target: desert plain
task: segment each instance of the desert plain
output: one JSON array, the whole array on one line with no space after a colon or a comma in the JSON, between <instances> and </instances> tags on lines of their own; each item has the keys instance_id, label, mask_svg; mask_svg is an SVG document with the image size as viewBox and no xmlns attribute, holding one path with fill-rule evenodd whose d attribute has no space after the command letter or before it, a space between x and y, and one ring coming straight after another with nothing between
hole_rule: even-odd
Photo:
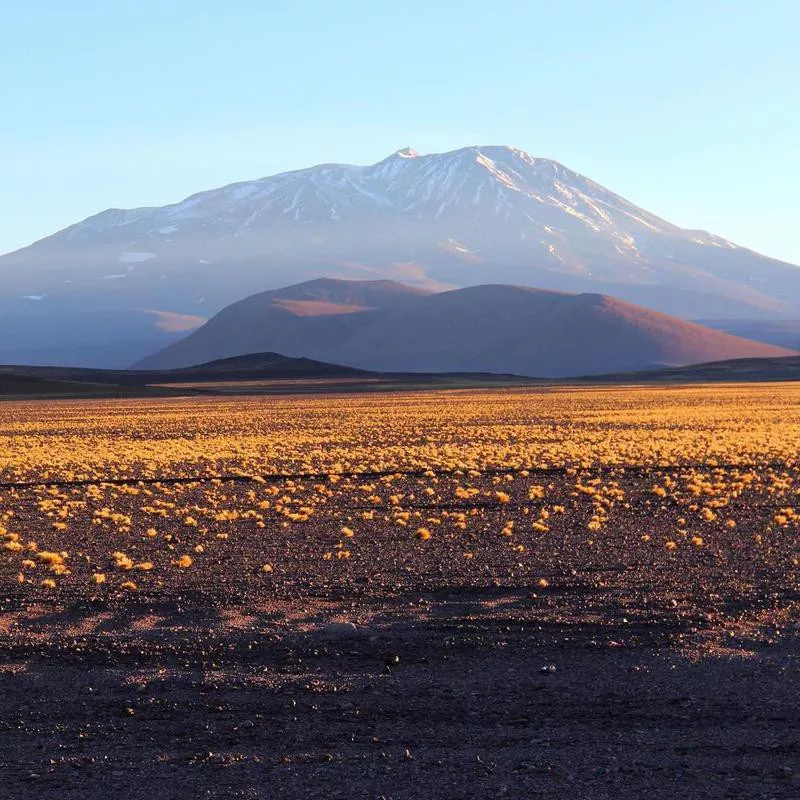
<instances>
[{"instance_id":1,"label":"desert plain","mask_svg":"<svg viewBox=\"0 0 800 800\"><path fill-rule=\"evenodd\" d=\"M800 796L800 553L800 385L763 383L714 386L504 388L419 392L5 402L0 407L0 759L7 797L16 798L447 798L795 798Z\"/></svg>"}]
</instances>

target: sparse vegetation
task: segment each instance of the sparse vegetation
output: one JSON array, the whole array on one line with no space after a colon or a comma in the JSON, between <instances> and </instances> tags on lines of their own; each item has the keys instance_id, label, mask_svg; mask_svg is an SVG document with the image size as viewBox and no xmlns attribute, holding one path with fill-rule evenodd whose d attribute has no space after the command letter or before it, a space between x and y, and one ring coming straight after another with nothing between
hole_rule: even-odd
<instances>
[{"instance_id":1,"label":"sparse vegetation","mask_svg":"<svg viewBox=\"0 0 800 800\"><path fill-rule=\"evenodd\" d=\"M401 714L409 741L467 742L473 766L488 744L497 776L546 774L527 770L532 740L558 740L560 748L534 748L542 764L590 775L612 740L625 764L674 763L674 743L691 750L695 772L722 751L705 747L710 719L729 765L742 761L741 719L751 715L757 734L746 758L769 766L751 780L755 791L783 765L797 733L790 644L796 636L800 510L800 392L790 385L701 388L464 391L413 394L0 405L0 574L7 613L0 611L7 670L6 724L66 731L52 760L37 750L20 774L38 798L88 752L102 760L122 739L149 775L177 774L161 755L199 765L218 759L252 786L263 779L265 764L282 780L301 765L319 775L306 732L313 729L333 760L427 768L438 755L427 749L388 741ZM780 717L779 749L763 748L763 734ZM752 678L742 693L742 674L728 671L745 659ZM53 692L44 676L81 690ZM650 770L656 789L666 772ZM262 737L265 723L282 734ZM684 766L670 786L683 786Z\"/></svg>"},{"instance_id":2,"label":"sparse vegetation","mask_svg":"<svg viewBox=\"0 0 800 800\"><path fill-rule=\"evenodd\" d=\"M22 591L63 588L88 582L108 593L135 584L107 579L108 571L137 572L136 588L148 592L170 585L176 570L203 576L246 537L262 575L305 551L327 562L344 577L373 569L375 536L411 548L408 535L474 571L515 563L535 574L543 547L566 541L588 554L649 547L647 558L658 559L658 551L688 564L699 549L720 556L730 547L757 546L761 560L786 558L775 537L793 536L800 519L794 463L800 438L796 390L790 386L664 389L434 393L414 396L315 398L184 401L157 406L139 401L107 402L101 416L92 405L8 405L0 450L3 489L0 565ZM747 521L756 498L773 509L755 531ZM506 556L499 560L492 532L499 533ZM48 418L58 414L61 432L54 434ZM107 557L86 557L100 546L108 547ZM246 583L253 571L226 577ZM50 573L29 581L36 570Z\"/></svg>"}]
</instances>

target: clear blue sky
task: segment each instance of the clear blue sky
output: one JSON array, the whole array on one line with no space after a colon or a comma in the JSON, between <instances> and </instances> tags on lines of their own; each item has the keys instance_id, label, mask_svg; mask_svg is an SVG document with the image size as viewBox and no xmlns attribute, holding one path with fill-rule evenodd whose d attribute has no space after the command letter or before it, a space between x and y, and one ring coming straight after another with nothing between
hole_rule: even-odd
<instances>
[{"instance_id":1,"label":"clear blue sky","mask_svg":"<svg viewBox=\"0 0 800 800\"><path fill-rule=\"evenodd\" d=\"M560 161L678 224L707 229L762 252L800 263L800 46L800 1L789 0L405 0L0 0L0 253L18 247L105 208L165 204L202 189L327 161L370 163L407 144L424 153L473 144L509 144Z\"/></svg>"}]
</instances>

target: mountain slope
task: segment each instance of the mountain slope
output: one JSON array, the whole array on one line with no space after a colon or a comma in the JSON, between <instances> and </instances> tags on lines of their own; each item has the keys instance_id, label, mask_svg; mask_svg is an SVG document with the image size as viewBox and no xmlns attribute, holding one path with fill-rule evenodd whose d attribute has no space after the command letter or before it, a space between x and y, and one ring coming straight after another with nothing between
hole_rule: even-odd
<instances>
[{"instance_id":1,"label":"mountain slope","mask_svg":"<svg viewBox=\"0 0 800 800\"><path fill-rule=\"evenodd\" d=\"M294 358L271 352L261 352L206 362L172 370L107 370L52 366L12 365L0 365L0 380L19 378L98 385L105 384L140 387L150 384L171 384L193 382L271 380L282 380L296 378L333 378L356 377L371 374L359 369L302 358Z\"/></svg>"},{"instance_id":2,"label":"mountain slope","mask_svg":"<svg viewBox=\"0 0 800 800\"><path fill-rule=\"evenodd\" d=\"M225 309L199 329L136 365L140 369L170 369L219 358L270 350L377 371L488 372L547 377L559 377L653 368L735 358L782 356L793 351L737 338L599 294L578 295L506 285L486 285L438 293L402 292L398 284L377 282L381 296L389 286L396 301L378 309L375 302L363 310L341 309L341 298L350 298L365 306L377 283L322 280L255 295ZM329 300L328 314L306 315L297 306L321 290Z\"/></svg>"},{"instance_id":3,"label":"mountain slope","mask_svg":"<svg viewBox=\"0 0 800 800\"><path fill-rule=\"evenodd\" d=\"M736 320L714 319L705 321L698 319L699 323L738 337L764 342L800 351L800 320L783 320L779 319L765 320Z\"/></svg>"},{"instance_id":4,"label":"mountain slope","mask_svg":"<svg viewBox=\"0 0 800 800\"><path fill-rule=\"evenodd\" d=\"M796 381L800 380L800 355L771 358L746 358L694 364L686 366L628 373L619 373L588 377L584 382L589 384L606 383L709 383L713 382L730 383L739 383Z\"/></svg>"},{"instance_id":5,"label":"mountain slope","mask_svg":"<svg viewBox=\"0 0 800 800\"><path fill-rule=\"evenodd\" d=\"M317 279L294 286L260 293L226 307L214 317L213 325L207 324L197 331L201 345L195 348L196 338L191 335L175 343L167 361L147 358L137 364L137 368L164 368L181 367L215 359L261 352L277 352L294 357L317 357L312 354L326 351L332 343L344 341L359 333L365 324L381 313L426 295L426 291L387 280L371 281L348 281L336 279Z\"/></svg>"},{"instance_id":6,"label":"mountain slope","mask_svg":"<svg viewBox=\"0 0 800 800\"><path fill-rule=\"evenodd\" d=\"M485 146L423 156L406 149L370 166L328 164L202 192L170 206L106 211L0 259L0 360L17 360L16 353L36 360L129 361L176 337L159 322L166 313L190 320L208 317L241 297L319 275L347 278L391 278L432 289L500 282L579 292L600 292L686 318L800 318L800 270L701 231L684 230L644 210L563 165L509 147Z\"/></svg>"},{"instance_id":7,"label":"mountain slope","mask_svg":"<svg viewBox=\"0 0 800 800\"><path fill-rule=\"evenodd\" d=\"M232 391L236 393L250 393L252 385L288 383L290 388L314 390L316 383L330 381L332 386L341 381L368 384L377 379L372 373L338 365L319 362L303 358L291 358L275 353L259 353L241 357L220 360L176 370L150 371L105 370L84 368L19 365L0 365L0 398L25 397L124 397L173 396L186 392Z\"/></svg>"}]
</instances>

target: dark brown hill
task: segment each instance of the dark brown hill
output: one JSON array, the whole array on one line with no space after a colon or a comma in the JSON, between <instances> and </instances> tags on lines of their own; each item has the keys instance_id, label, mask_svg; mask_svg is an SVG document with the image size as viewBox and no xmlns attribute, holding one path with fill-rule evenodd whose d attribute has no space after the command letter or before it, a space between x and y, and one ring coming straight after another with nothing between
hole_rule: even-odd
<instances>
[{"instance_id":1,"label":"dark brown hill","mask_svg":"<svg viewBox=\"0 0 800 800\"><path fill-rule=\"evenodd\" d=\"M224 309L192 334L135 365L142 369L171 369L249 353L269 351L378 371L490 372L545 377L559 377L638 370L740 358L778 357L794 353L787 349L735 337L603 295L563 293L516 286L486 285L431 294L389 281L335 281L325 279L254 295Z\"/></svg>"}]
</instances>

